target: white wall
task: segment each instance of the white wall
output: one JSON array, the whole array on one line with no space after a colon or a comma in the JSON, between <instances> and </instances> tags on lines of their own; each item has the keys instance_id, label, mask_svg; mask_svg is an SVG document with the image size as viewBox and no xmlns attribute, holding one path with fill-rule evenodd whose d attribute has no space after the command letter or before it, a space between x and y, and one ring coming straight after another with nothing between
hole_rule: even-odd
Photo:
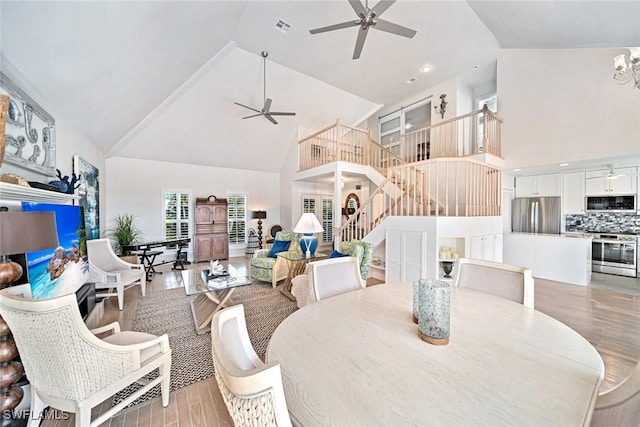
<instances>
[{"instance_id":1,"label":"white wall","mask_svg":"<svg viewBox=\"0 0 640 427\"><path fill-rule=\"evenodd\" d=\"M637 90L633 90L630 85L622 86L613 81L613 57L624 51L620 49L583 49L579 50L503 50L498 62L498 92L499 114L504 120L502 131L502 151L506 168L533 166L602 158L632 155L640 155L640 102Z\"/></svg>"},{"instance_id":2,"label":"white wall","mask_svg":"<svg viewBox=\"0 0 640 427\"><path fill-rule=\"evenodd\" d=\"M247 195L249 227L257 229L257 220L250 219L250 211L259 209L267 211L267 217L263 222L263 234L273 224L281 224L281 208L279 186L279 174L273 173L221 168L116 157L106 160L108 174L107 187L107 204L106 217L109 222L119 214L130 213L139 219L138 225L143 235L143 240L159 240L163 238L163 222L164 202L163 195L165 190L180 190L190 192L194 203L196 197L204 197L214 195L219 198L225 198L227 193L242 193ZM230 247L230 256L244 255L244 247ZM192 259L192 248L190 247L188 259Z\"/></svg>"}]
</instances>

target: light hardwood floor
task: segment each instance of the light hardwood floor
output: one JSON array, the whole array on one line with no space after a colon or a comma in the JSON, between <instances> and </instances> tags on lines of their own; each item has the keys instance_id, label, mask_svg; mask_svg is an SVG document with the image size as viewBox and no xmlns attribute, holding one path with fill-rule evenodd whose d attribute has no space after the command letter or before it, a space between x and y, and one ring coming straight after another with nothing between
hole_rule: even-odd
<instances>
[{"instance_id":1,"label":"light hardwood floor","mask_svg":"<svg viewBox=\"0 0 640 427\"><path fill-rule=\"evenodd\" d=\"M640 296L612 291L618 278L599 274L597 286L585 287L539 279L535 281L535 308L568 325L589 340L602 356L606 370L603 389L607 389L624 380L640 357ZM169 406L163 409L159 399L119 413L102 426L168 426L177 427L200 426L233 426L214 379L211 378L171 393ZM124 311L119 312L114 298L105 301L105 314L102 323L118 320L124 329L131 329L141 291L136 287L126 291ZM165 269L164 273L156 275L146 287L157 289L167 289L181 286L174 272ZM73 426L73 415L55 421L47 419L42 426ZM248 264L245 258L231 258L230 263L248 275ZM96 414L109 407L110 399L94 410ZM640 278L636 282L640 289Z\"/></svg>"}]
</instances>

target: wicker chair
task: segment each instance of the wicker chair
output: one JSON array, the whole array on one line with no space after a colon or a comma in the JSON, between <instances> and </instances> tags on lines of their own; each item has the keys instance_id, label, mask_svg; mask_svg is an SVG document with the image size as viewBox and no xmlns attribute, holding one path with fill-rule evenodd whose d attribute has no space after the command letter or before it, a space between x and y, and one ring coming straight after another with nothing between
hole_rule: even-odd
<instances>
[{"instance_id":1,"label":"wicker chair","mask_svg":"<svg viewBox=\"0 0 640 427\"><path fill-rule=\"evenodd\" d=\"M25 370L31 384L31 411L29 423L33 427L37 426L42 418L40 414L48 406L64 411L75 413L75 426L98 426L157 385L161 385L162 405L166 407L169 402L171 352L167 335L156 336L140 332L120 331L118 322L113 323L90 331L82 321L75 294L71 294L52 299L34 300L14 295L16 291L10 288L0 291L0 312L11 330ZM138 381L145 386L91 421L91 410L117 392ZM142 378L156 370L160 372L156 379L150 380ZM93 334L104 334L111 331L111 335L100 339Z\"/></svg>"},{"instance_id":2,"label":"wicker chair","mask_svg":"<svg viewBox=\"0 0 640 427\"><path fill-rule=\"evenodd\" d=\"M640 360L634 368L630 375L624 380L613 388L599 394L596 400L595 408L590 425L593 427L606 427L610 426L623 427L640 427Z\"/></svg>"},{"instance_id":3,"label":"wicker chair","mask_svg":"<svg viewBox=\"0 0 640 427\"><path fill-rule=\"evenodd\" d=\"M309 264L309 280L312 284L314 300L317 301L352 291L365 288L365 281L361 278L358 260L354 257L341 257L314 262Z\"/></svg>"},{"instance_id":4,"label":"wicker chair","mask_svg":"<svg viewBox=\"0 0 640 427\"><path fill-rule=\"evenodd\" d=\"M515 301L520 303L527 307L534 308L534 282L531 270L526 268L502 263L475 259L462 258L458 260L458 271L455 278L454 285L455 286L473 289Z\"/></svg>"},{"instance_id":5,"label":"wicker chair","mask_svg":"<svg viewBox=\"0 0 640 427\"><path fill-rule=\"evenodd\" d=\"M273 363L264 364L256 354L249 339L245 321L244 306L240 304L220 311L213 316L211 327L213 364L217 383L234 424L240 427L291 426L283 389L280 365Z\"/></svg>"},{"instance_id":6,"label":"wicker chair","mask_svg":"<svg viewBox=\"0 0 640 427\"><path fill-rule=\"evenodd\" d=\"M90 270L90 280L95 283L96 290L105 289L109 291L97 293L97 296L102 297L117 296L118 302L119 310L123 310L124 300L124 291L134 285L140 285L142 296L145 296L146 278L144 267L143 265L129 263L122 260L114 253L109 239L95 239L93 240L87 240L87 248Z\"/></svg>"}]
</instances>

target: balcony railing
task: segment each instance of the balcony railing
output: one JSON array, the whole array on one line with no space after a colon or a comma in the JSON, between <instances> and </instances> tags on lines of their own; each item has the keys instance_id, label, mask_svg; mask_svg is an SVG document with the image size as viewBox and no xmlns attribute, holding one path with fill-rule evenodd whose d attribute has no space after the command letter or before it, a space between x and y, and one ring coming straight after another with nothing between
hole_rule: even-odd
<instances>
[{"instance_id":1,"label":"balcony railing","mask_svg":"<svg viewBox=\"0 0 640 427\"><path fill-rule=\"evenodd\" d=\"M501 174L499 169L469 158L439 158L389 168L387 178L370 196L352 216L339 228L333 233L343 240L358 239L364 237L388 216L496 216L501 214Z\"/></svg>"}]
</instances>

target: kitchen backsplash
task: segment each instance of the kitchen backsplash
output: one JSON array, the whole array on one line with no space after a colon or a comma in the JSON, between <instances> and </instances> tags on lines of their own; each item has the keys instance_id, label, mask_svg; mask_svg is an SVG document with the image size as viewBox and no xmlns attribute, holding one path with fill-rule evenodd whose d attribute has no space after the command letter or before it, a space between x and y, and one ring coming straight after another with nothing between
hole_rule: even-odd
<instances>
[{"instance_id":1,"label":"kitchen backsplash","mask_svg":"<svg viewBox=\"0 0 640 427\"><path fill-rule=\"evenodd\" d=\"M567 232L599 232L622 233L640 234L640 215L617 213L608 213L603 213L582 214L570 215L566 215L565 219Z\"/></svg>"}]
</instances>

